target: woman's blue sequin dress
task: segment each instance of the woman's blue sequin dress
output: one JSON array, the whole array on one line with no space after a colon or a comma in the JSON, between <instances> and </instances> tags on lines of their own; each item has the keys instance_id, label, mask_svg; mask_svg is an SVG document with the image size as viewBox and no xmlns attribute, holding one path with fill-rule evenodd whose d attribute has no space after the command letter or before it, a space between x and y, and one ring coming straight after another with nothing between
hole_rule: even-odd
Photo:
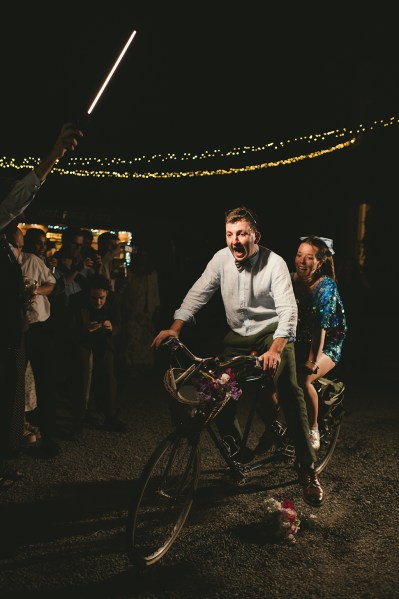
<instances>
[{"instance_id":1,"label":"woman's blue sequin dress","mask_svg":"<svg viewBox=\"0 0 399 599\"><path fill-rule=\"evenodd\" d=\"M301 296L300 301L297 296L298 311L297 342L309 346L313 330L319 328L325 329L326 333L324 345L322 351L328 356L337 364L341 357L342 347L346 336L347 328L345 313L343 305L336 283L332 278L326 276L321 278L309 295L305 297Z\"/></svg>"}]
</instances>

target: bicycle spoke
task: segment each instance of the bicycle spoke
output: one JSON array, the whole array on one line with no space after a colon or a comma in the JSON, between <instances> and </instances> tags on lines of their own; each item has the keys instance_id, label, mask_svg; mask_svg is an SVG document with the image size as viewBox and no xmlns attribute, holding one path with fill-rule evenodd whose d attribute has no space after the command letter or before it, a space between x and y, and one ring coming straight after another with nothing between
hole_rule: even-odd
<instances>
[{"instance_id":1,"label":"bicycle spoke","mask_svg":"<svg viewBox=\"0 0 399 599\"><path fill-rule=\"evenodd\" d=\"M171 436L161 444L148 463L139 482L129 515L127 528L128 540L128 553L131 560L138 565L150 565L162 557L170 547L176 538L188 515L192 502L198 479L199 465L199 457L198 440L190 440L184 437Z\"/></svg>"}]
</instances>

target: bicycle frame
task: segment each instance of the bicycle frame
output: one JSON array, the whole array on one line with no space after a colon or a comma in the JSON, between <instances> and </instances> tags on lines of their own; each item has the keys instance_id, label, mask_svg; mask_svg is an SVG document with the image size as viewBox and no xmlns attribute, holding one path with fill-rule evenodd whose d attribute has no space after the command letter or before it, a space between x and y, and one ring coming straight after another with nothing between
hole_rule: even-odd
<instances>
[{"instance_id":1,"label":"bicycle frame","mask_svg":"<svg viewBox=\"0 0 399 599\"><path fill-rule=\"evenodd\" d=\"M140 567L151 566L163 557L177 538L191 510L200 476L200 441L202 433L206 430L227 466L230 479L237 485L244 485L249 475L269 463L283 460L294 461L296 451L287 441L286 429L280 422L277 434L276 450L252 459L246 463L240 462L238 452L247 449L247 442L253 425L260 392L267 383L262 374L258 371L246 378L247 382L256 381L257 388L250 404L250 409L245 421L243 438L236 454L232 454L227 445L217 431L214 419L230 399L227 394L224 400L204 405L196 395L188 399L181 393L183 387L196 373L203 372L215 375L223 368L245 362L255 367L258 360L253 356L239 356L223 363L216 357L200 358L192 354L181 341L173 337L168 343L174 355L177 349L181 349L192 362L187 368L168 369L164 381L167 391L176 401L190 406L189 411L185 410L179 416L178 425L156 447L147 462L135 486L130 502L126 527L126 550L131 562ZM343 414L342 403L344 385L336 397L330 397L323 403L321 441L324 445L324 454L315 470L319 472L328 464L335 447ZM321 398L321 386L317 390Z\"/></svg>"},{"instance_id":2,"label":"bicycle frame","mask_svg":"<svg viewBox=\"0 0 399 599\"><path fill-rule=\"evenodd\" d=\"M223 440L215 429L216 427L214 421L208 422L206 429L214 444L228 466L230 476L235 483L239 485L245 484L248 478L251 473L264 467L265 465L278 462L283 459L289 463L293 463L295 459L295 448L290 444L285 442L286 429L282 424L277 434L280 437L281 443L275 451L266 455L255 457L255 453L247 448L247 442L252 429L261 393L266 387L270 385L270 380L261 375L256 378L257 389L251 400L249 412L245 420L243 436L238 446L237 454L231 455ZM234 455L240 455L244 449L253 454L251 461L247 463L243 463L236 459Z\"/></svg>"},{"instance_id":3,"label":"bicycle frame","mask_svg":"<svg viewBox=\"0 0 399 599\"><path fill-rule=\"evenodd\" d=\"M245 382L255 382L257 388L250 405L249 413L245 420L243 436L237 447L237 451L233 456L215 428L214 416L205 424L196 414L188 426L193 426L197 434L206 428L217 449L226 463L232 477L238 482L244 483L251 472L258 470L267 464L285 461L289 463L295 463L295 448L288 438L287 431L281 422L275 421L279 429L274 431L278 445L273 452L256 457L254 453L250 462L243 463L234 457L244 450L251 452L247 447L247 441L252 430L261 394L269 385L271 389L273 384L269 376L259 371L261 365L256 357L251 355L236 356L223 362L219 357L198 358L178 338L172 338L165 343L172 348L172 355L176 358L176 351L181 350L193 362L175 381L175 396L183 384L188 382L192 376L202 370L213 373L219 369L238 366L246 363L252 367L252 373L245 376ZM317 380L314 385L318 393L320 405L319 427L324 438L324 444L329 446L316 467L318 473L322 471L329 461L334 450L340 426L344 412L342 408L343 391L337 403L333 407L321 405L322 386Z\"/></svg>"}]
</instances>

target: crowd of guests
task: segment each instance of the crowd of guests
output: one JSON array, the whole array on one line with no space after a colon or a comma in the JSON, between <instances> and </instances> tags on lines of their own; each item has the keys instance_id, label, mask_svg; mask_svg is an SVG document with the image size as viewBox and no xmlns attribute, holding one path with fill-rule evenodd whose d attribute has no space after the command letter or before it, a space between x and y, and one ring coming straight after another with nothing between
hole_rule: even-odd
<instances>
[{"instance_id":1,"label":"crowd of guests","mask_svg":"<svg viewBox=\"0 0 399 599\"><path fill-rule=\"evenodd\" d=\"M64 123L51 149L28 174L18 180L4 178L0 179L0 309L3 319L2 335L0 337L0 386L1 390L0 413L0 489L6 489L22 476L18 470L9 470L8 465L8 458L19 452L24 432L25 408L25 374L26 370L25 339L29 299L37 285L27 285L25 289L21 265L19 261L22 242L16 227L23 217L23 213L35 198L55 164L62 159L66 152L75 150L83 133L74 123ZM9 242L13 231L15 241ZM9 237L4 234L8 229Z\"/></svg>"},{"instance_id":2,"label":"crowd of guests","mask_svg":"<svg viewBox=\"0 0 399 599\"><path fill-rule=\"evenodd\" d=\"M0 386L2 390L0 405L0 489L9 488L21 475L20 471L8 469L7 463L25 449L38 458L52 458L61 451L60 438L77 439L85 425L96 423L102 429L116 433L124 433L128 427L119 417L117 368L133 372L132 350L124 351L127 346L135 346L129 340L129 331L139 331L133 325L137 320L145 324L142 314L149 308L154 316L159 305L159 294L156 271L139 248L130 267L123 270L123 277L116 276L113 267L114 259L121 254L122 245L114 232L105 232L97 238L98 247L93 247L93 236L90 230L72 226L64 229L61 247L54 252L50 249L45 231L39 227L32 226L23 233L17 224L24 220L23 212L31 203L54 165L69 151L74 150L83 134L75 125L68 123L63 126L52 150L28 175L19 180L0 178L0 308L5 322L0 347ZM59 430L56 410L61 398L71 414L68 430ZM144 281L150 281L150 303L134 300L142 296ZM147 356L145 364L137 364L138 368L152 368L151 359ZM137 277L133 273L137 262Z\"/></svg>"},{"instance_id":3,"label":"crowd of guests","mask_svg":"<svg viewBox=\"0 0 399 599\"><path fill-rule=\"evenodd\" d=\"M156 270L151 268L147 274L147 252L139 249L130 268L119 272L113 268L114 259L118 259L124 247L114 232L104 232L98 236L98 248L93 247L93 237L90 230L77 227L67 227L62 234L62 245L56 252L48 251L46 233L39 227L29 227L24 237L19 227L12 223L4 231L6 239L17 251L15 255L21 267L25 282L30 281L34 283L27 300L25 342L25 358L32 371L37 405L27 413L25 419L23 444L42 457L52 457L58 453L56 413L57 398L63 397L71 411L70 439L77 438L85 425L95 424L108 431L120 433L126 432L127 426L119 417L117 372L129 371L132 376L147 359L148 369L152 368L149 356L153 357L149 336L154 332L149 323L159 305L159 293ZM143 305L142 296L150 297L141 290L143 285L153 288L154 306ZM148 327L145 343L140 330ZM31 389L25 380L25 395ZM39 444L33 448L35 436Z\"/></svg>"}]
</instances>

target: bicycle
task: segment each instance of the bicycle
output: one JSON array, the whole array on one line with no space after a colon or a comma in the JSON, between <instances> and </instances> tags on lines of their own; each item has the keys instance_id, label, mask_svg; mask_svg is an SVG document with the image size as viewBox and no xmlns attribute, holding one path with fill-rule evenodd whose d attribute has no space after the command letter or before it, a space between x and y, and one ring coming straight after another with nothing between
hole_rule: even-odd
<instances>
[{"instance_id":1,"label":"bicycle","mask_svg":"<svg viewBox=\"0 0 399 599\"><path fill-rule=\"evenodd\" d=\"M181 340L171 337L162 345L170 348L173 364L165 371L164 386L179 409L174 411L175 429L164 438L152 453L140 476L130 502L125 532L126 536L126 549L130 562L141 568L153 565L163 557L174 543L186 521L192 506L200 475L200 438L205 429L226 463L228 476L237 486L245 485L251 473L270 463L288 462L295 463L295 449L290 440L285 425L279 421L273 422L274 439L273 448L265 455L257 457L246 445L256 411L260 392L271 381L265 376L257 356L236 356L224 361L217 357L200 358L194 355ZM242 442L234 449L218 434L213 421L232 397L228 392L221 399L213 396L204 400L193 383L199 376L215 382L228 368L232 374L239 372L245 384L257 384L257 392L253 397L245 424ZM315 384L319 397L319 414L320 448L316 465L317 474L325 469L333 454L338 439L343 413L344 383L338 383L338 392L332 394L327 392L332 381L321 379ZM188 360L189 365L183 367L181 356ZM247 458L244 462L241 456L246 453Z\"/></svg>"}]
</instances>

